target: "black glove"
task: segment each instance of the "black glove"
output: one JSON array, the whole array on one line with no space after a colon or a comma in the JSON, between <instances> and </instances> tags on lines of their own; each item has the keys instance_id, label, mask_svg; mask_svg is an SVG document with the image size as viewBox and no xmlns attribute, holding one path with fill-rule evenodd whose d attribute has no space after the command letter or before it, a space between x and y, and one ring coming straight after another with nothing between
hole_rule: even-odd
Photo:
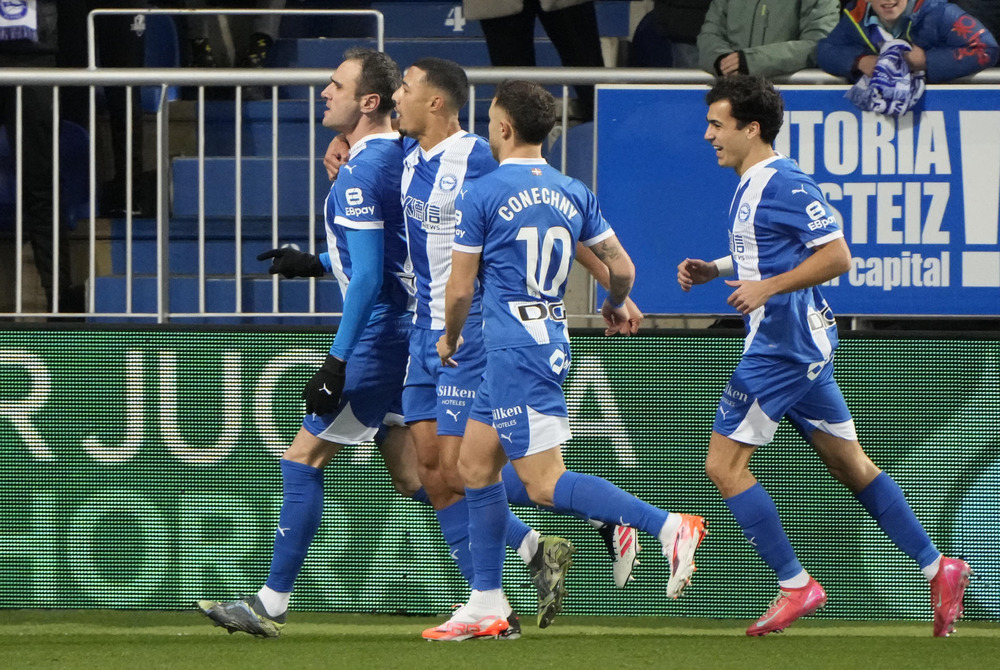
<instances>
[{"instance_id":1,"label":"black glove","mask_svg":"<svg viewBox=\"0 0 1000 670\"><path fill-rule=\"evenodd\" d=\"M261 261L273 259L269 269L270 274L280 274L286 278L303 277L319 277L324 275L324 266L317 256L289 247L282 247L269 250L258 255L256 260Z\"/></svg>"},{"instance_id":2,"label":"black glove","mask_svg":"<svg viewBox=\"0 0 1000 670\"><path fill-rule=\"evenodd\" d=\"M328 354L324 363L305 386L302 395L306 402L306 413L323 415L333 413L339 406L345 381L346 362Z\"/></svg>"}]
</instances>

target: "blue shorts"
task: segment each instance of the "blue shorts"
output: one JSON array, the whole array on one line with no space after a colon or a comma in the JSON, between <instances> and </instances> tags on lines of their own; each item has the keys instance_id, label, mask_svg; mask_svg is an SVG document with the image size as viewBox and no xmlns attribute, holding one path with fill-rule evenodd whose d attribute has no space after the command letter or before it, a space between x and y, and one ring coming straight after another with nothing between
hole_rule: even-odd
<instances>
[{"instance_id":1,"label":"blue shorts","mask_svg":"<svg viewBox=\"0 0 1000 670\"><path fill-rule=\"evenodd\" d=\"M842 394L833 376L832 360L816 371L816 364L798 363L772 357L745 356L740 362L725 389L718 405L713 430L736 441L755 446L764 445L771 441L782 417L787 416L795 428L808 440L816 428L846 440L857 440L854 423Z\"/></svg>"},{"instance_id":2,"label":"blue shorts","mask_svg":"<svg viewBox=\"0 0 1000 670\"><path fill-rule=\"evenodd\" d=\"M438 435L463 436L473 399L481 383L486 360L481 320L470 320L462 331L463 342L453 358L459 366L454 368L443 366L437 352L436 345L444 331L414 327L409 346L409 357L403 394L403 411L406 423L428 420L436 421Z\"/></svg>"},{"instance_id":3,"label":"blue shorts","mask_svg":"<svg viewBox=\"0 0 1000 670\"><path fill-rule=\"evenodd\" d=\"M570 349L567 343L559 343L488 351L485 378L473 405L472 418L483 423L490 424L497 430L501 444L510 461L560 446L571 438L566 400L562 388L570 366Z\"/></svg>"},{"instance_id":4,"label":"blue shorts","mask_svg":"<svg viewBox=\"0 0 1000 670\"><path fill-rule=\"evenodd\" d=\"M305 415L303 427L317 437L340 445L355 445L372 439L383 422L389 425L402 425L401 397L406 366L412 321L412 313L399 313L367 326L347 363L345 385L340 407L337 412L327 415Z\"/></svg>"}]
</instances>

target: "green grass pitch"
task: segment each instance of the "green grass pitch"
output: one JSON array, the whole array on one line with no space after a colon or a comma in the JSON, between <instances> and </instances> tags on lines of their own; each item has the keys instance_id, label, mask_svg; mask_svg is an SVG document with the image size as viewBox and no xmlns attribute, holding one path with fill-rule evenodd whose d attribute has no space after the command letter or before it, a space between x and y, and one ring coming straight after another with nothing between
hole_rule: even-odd
<instances>
[{"instance_id":1,"label":"green grass pitch","mask_svg":"<svg viewBox=\"0 0 1000 670\"><path fill-rule=\"evenodd\" d=\"M518 641L473 640L461 643L432 643L421 640L421 630L440 622L441 618L305 613L292 613L280 640L259 640L243 634L230 635L197 612L62 610L0 610L0 668L15 670L39 668L66 670L120 669L222 670L228 668L259 670L420 668L468 670L613 669L657 668L712 669L767 669L856 668L865 670L915 668L975 670L1000 667L1000 623L959 622L958 632L948 640L931 638L931 622L882 623L802 620L783 634L749 639L743 633L747 621L641 617L561 617L545 631L536 628L532 617L523 617L524 636Z\"/></svg>"}]
</instances>

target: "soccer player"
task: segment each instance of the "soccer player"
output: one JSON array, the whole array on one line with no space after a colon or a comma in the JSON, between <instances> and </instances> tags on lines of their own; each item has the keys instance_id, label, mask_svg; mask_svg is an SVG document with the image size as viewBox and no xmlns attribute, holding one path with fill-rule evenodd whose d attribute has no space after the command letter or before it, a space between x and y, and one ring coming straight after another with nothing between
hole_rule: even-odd
<instances>
[{"instance_id":1,"label":"soccer player","mask_svg":"<svg viewBox=\"0 0 1000 670\"><path fill-rule=\"evenodd\" d=\"M634 279L634 267L598 208L596 198L584 185L548 166L541 156L541 145L555 123L554 99L543 87L526 81L509 81L499 84L490 109L489 144L500 166L460 192L458 223L454 237L451 274L446 286L445 331L436 345L442 364L461 368L462 333L475 296L477 276L481 284L487 362L484 378L474 399L461 448L459 464L469 508L469 532L475 575L470 600L443 625L423 631L425 639L454 640L500 635L507 628L501 579L509 507L500 470L509 458L534 503L567 511L587 518L636 527L658 538L672 566L667 595L679 597L694 571L693 553L705 535L703 518L660 511L600 478L565 470L560 445L570 437L566 403L561 386L569 369L570 355L562 297L578 241L591 248L609 271L609 296L601 309L610 330L620 328L630 317L624 305Z\"/></svg>"},{"instance_id":2,"label":"soccer player","mask_svg":"<svg viewBox=\"0 0 1000 670\"><path fill-rule=\"evenodd\" d=\"M326 360L303 390L307 414L301 428L280 461L284 492L269 576L263 588L252 598L226 603L200 599L196 606L218 625L262 637L276 637L285 623L290 592L320 523L323 506L323 469L343 447L372 440L386 416L401 425L401 392L413 315L412 276L408 268L406 241L399 196L402 167L402 146L398 133L391 128L392 95L401 82L399 66L385 54L367 49L350 49L321 95L326 102L322 125L343 133L350 145L349 157L326 200L325 216L329 252L318 257L290 248L274 249L258 256L259 260L272 259L270 271L289 277L334 274L344 291L343 317ZM395 443L386 459L391 471L406 472L405 452Z\"/></svg>"},{"instance_id":3,"label":"soccer player","mask_svg":"<svg viewBox=\"0 0 1000 670\"><path fill-rule=\"evenodd\" d=\"M480 302L477 294L462 334L464 345L456 357L460 365L451 368L442 366L435 347L444 327L444 291L451 269L451 252L456 220L456 198L476 179L498 168L486 140L461 128L458 114L467 102L469 85L465 72L457 63L437 58L423 58L409 67L395 96L399 132L404 136L404 160L402 195L410 254L416 279L417 304L403 402L405 418L417 450L420 479L435 510L444 536L463 575L471 584L473 572L468 544L468 514L464 485L458 471L459 449L470 409L486 363ZM561 607L566 569L571 565L572 544L562 538L542 537L512 514L507 527L507 542L528 565L539 595L538 626L547 627ZM622 588L630 578L638 545L632 528L597 523L612 555L616 583ZM509 499L518 504L532 504L513 472L506 479ZM637 328L642 315L637 311L628 325Z\"/></svg>"},{"instance_id":4,"label":"soccer player","mask_svg":"<svg viewBox=\"0 0 1000 670\"><path fill-rule=\"evenodd\" d=\"M746 317L747 334L743 355L719 402L707 455L706 470L744 534L767 565L777 573L780 593L761 618L747 629L747 635L763 635L785 629L798 618L813 613L827 602L823 587L802 568L783 529L774 502L747 467L756 448L771 441L781 417L787 417L812 446L834 477L850 490L897 547L913 559L930 581L936 636L947 636L962 613L962 598L970 576L969 566L962 560L942 557L917 519L898 485L869 459L860 446L853 421L833 375L833 355L838 339L835 317L817 286L849 270L851 257L840 226L818 186L792 161L775 153L771 145L783 122L783 101L771 84L761 77L740 75L719 80L706 96L708 106L706 140L712 145L720 166L734 168L741 180L730 208L730 254L711 262L688 258L678 265L678 282L684 291L719 277L736 275L725 283L734 289L727 302Z\"/></svg>"}]
</instances>

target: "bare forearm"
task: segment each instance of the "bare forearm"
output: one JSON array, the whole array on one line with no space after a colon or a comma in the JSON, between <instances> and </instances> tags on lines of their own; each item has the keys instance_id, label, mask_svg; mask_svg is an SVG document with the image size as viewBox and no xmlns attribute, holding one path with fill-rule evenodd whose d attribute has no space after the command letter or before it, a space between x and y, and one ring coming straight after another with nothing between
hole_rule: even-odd
<instances>
[{"instance_id":1,"label":"bare forearm","mask_svg":"<svg viewBox=\"0 0 1000 670\"><path fill-rule=\"evenodd\" d=\"M628 296L635 278L635 268L628 254L620 244L616 236L611 236L594 245L590 249L601 264L607 268L608 276L608 283L606 287L608 291L608 299L612 304L619 305L623 303Z\"/></svg>"},{"instance_id":2,"label":"bare forearm","mask_svg":"<svg viewBox=\"0 0 1000 670\"><path fill-rule=\"evenodd\" d=\"M594 253L590 248L578 242L576 249L576 260L588 271L601 287L607 290L610 285L610 275L607 267Z\"/></svg>"},{"instance_id":3,"label":"bare forearm","mask_svg":"<svg viewBox=\"0 0 1000 670\"><path fill-rule=\"evenodd\" d=\"M461 287L455 285L450 280L446 288L445 323L445 333L446 341L451 345L457 345L472 303L473 291L465 290Z\"/></svg>"}]
</instances>

